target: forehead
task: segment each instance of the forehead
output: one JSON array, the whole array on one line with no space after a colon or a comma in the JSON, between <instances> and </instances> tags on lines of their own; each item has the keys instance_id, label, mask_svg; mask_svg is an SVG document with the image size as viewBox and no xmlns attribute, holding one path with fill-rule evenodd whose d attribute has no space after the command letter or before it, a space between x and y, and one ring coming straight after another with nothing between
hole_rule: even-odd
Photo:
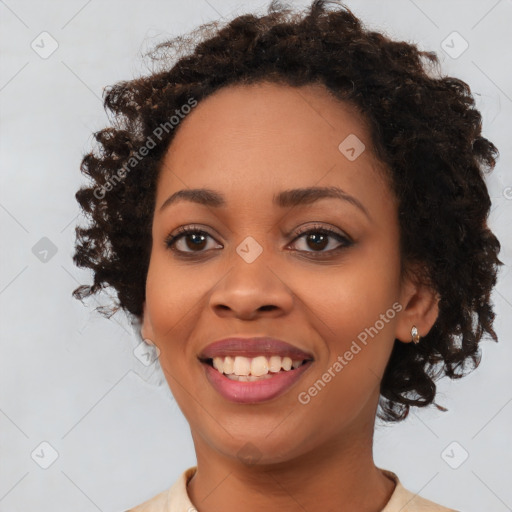
<instances>
[{"instance_id":1,"label":"forehead","mask_svg":"<svg viewBox=\"0 0 512 512\"><path fill-rule=\"evenodd\" d=\"M370 132L365 120L353 106L334 98L322 84L294 87L272 83L226 86L201 101L181 122L164 158L157 191L157 204L165 199L163 195L178 189L201 187L237 192L241 186L255 195L267 193L269 189L275 190L294 187L342 185L355 191L369 186L383 187L381 165L374 155L371 147Z\"/></svg>"}]
</instances>

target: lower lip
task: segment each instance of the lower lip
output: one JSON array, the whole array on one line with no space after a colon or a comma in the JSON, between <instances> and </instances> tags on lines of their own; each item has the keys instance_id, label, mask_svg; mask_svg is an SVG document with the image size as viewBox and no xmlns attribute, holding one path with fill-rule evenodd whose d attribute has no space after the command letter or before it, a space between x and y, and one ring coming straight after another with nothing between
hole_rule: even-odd
<instances>
[{"instance_id":1,"label":"lower lip","mask_svg":"<svg viewBox=\"0 0 512 512\"><path fill-rule=\"evenodd\" d=\"M313 361L309 361L296 369L288 371L282 371L273 375L271 378L250 382L242 382L231 380L211 366L205 363L200 363L205 366L206 376L211 385L226 399L238 403L257 403L270 400L286 392L304 373L311 365Z\"/></svg>"}]
</instances>

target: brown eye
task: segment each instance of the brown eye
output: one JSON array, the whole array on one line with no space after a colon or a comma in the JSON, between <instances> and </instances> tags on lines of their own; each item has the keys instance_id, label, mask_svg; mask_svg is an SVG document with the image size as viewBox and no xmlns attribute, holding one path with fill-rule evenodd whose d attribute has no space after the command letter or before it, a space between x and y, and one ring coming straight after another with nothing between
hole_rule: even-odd
<instances>
[{"instance_id":1,"label":"brown eye","mask_svg":"<svg viewBox=\"0 0 512 512\"><path fill-rule=\"evenodd\" d=\"M177 233L166 238L165 243L168 248L177 252L190 253L198 252L199 253L203 251L207 245L207 240L212 237L205 231L195 228L186 226L179 229ZM181 247L178 247L178 242L182 242Z\"/></svg>"},{"instance_id":2,"label":"brown eye","mask_svg":"<svg viewBox=\"0 0 512 512\"><path fill-rule=\"evenodd\" d=\"M322 233L311 233L307 234L305 239L307 243L311 243L310 247L314 248L315 250L319 249L321 250L325 248L328 244L329 240L329 235Z\"/></svg>"},{"instance_id":3,"label":"brown eye","mask_svg":"<svg viewBox=\"0 0 512 512\"><path fill-rule=\"evenodd\" d=\"M301 239L304 239L306 247L313 249L310 251L306 251L304 252L321 253L319 254L329 253L343 249L350 246L354 243L349 238L335 231L319 226L320 227L315 227L299 232L294 241ZM333 239L339 242L339 245L329 250L324 250L329 246L330 240L328 239Z\"/></svg>"}]
</instances>

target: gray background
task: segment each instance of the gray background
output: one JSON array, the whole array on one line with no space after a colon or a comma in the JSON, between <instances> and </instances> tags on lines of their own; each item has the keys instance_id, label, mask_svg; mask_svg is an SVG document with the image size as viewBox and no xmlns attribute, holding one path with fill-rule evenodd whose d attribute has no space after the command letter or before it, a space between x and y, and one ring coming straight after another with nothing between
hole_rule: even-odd
<instances>
[{"instance_id":1,"label":"gray background","mask_svg":"<svg viewBox=\"0 0 512 512\"><path fill-rule=\"evenodd\" d=\"M81 221L74 195L83 180L78 168L82 155L92 149L92 133L109 124L101 102L103 87L148 71L140 54L160 40L189 30L203 22L266 8L267 1L85 0L10 0L0 1L2 56L0 66L1 135L0 140L1 181L0 202L1 242L0 294L1 322L0 395L0 512L120 511L137 504L168 488L186 468L196 463L188 425L167 388L158 365L140 352L144 347L121 313L108 321L92 310L98 304L92 299L87 308L69 296L76 284L89 282L89 274L72 265L74 226ZM487 181L493 202L490 225L501 241L503 266L493 298L497 315L496 327L501 342L484 341L482 367L461 381L440 381L438 401L450 409L445 414L434 409L415 411L405 423L378 427L375 436L375 459L378 466L395 471L408 489L464 512L512 510L510 425L512 420L511 349L512 288L510 218L512 202L510 127L512 108L511 43L512 1L397 0L385 1L347 1L347 5L371 27L437 52L444 72L469 82L484 118L483 132L502 152L496 168ZM41 32L47 31L59 46L54 53L43 58L53 41ZM452 32L457 31L470 45L460 56L463 41ZM445 40L452 46L451 57L441 46Z\"/></svg>"}]
</instances>

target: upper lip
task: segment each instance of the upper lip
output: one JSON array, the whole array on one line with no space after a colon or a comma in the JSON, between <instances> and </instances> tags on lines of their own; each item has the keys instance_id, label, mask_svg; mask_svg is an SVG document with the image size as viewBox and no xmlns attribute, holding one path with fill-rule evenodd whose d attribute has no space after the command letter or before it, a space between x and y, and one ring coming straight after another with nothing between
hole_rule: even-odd
<instances>
[{"instance_id":1,"label":"upper lip","mask_svg":"<svg viewBox=\"0 0 512 512\"><path fill-rule=\"evenodd\" d=\"M233 356L231 357L241 356L250 358L265 355L269 357L273 355L284 357L289 357L293 360L313 360L312 354L288 343L284 341L267 337L244 338L240 337L234 337L216 341L206 346L199 355L198 358L203 361L217 357Z\"/></svg>"}]
</instances>

